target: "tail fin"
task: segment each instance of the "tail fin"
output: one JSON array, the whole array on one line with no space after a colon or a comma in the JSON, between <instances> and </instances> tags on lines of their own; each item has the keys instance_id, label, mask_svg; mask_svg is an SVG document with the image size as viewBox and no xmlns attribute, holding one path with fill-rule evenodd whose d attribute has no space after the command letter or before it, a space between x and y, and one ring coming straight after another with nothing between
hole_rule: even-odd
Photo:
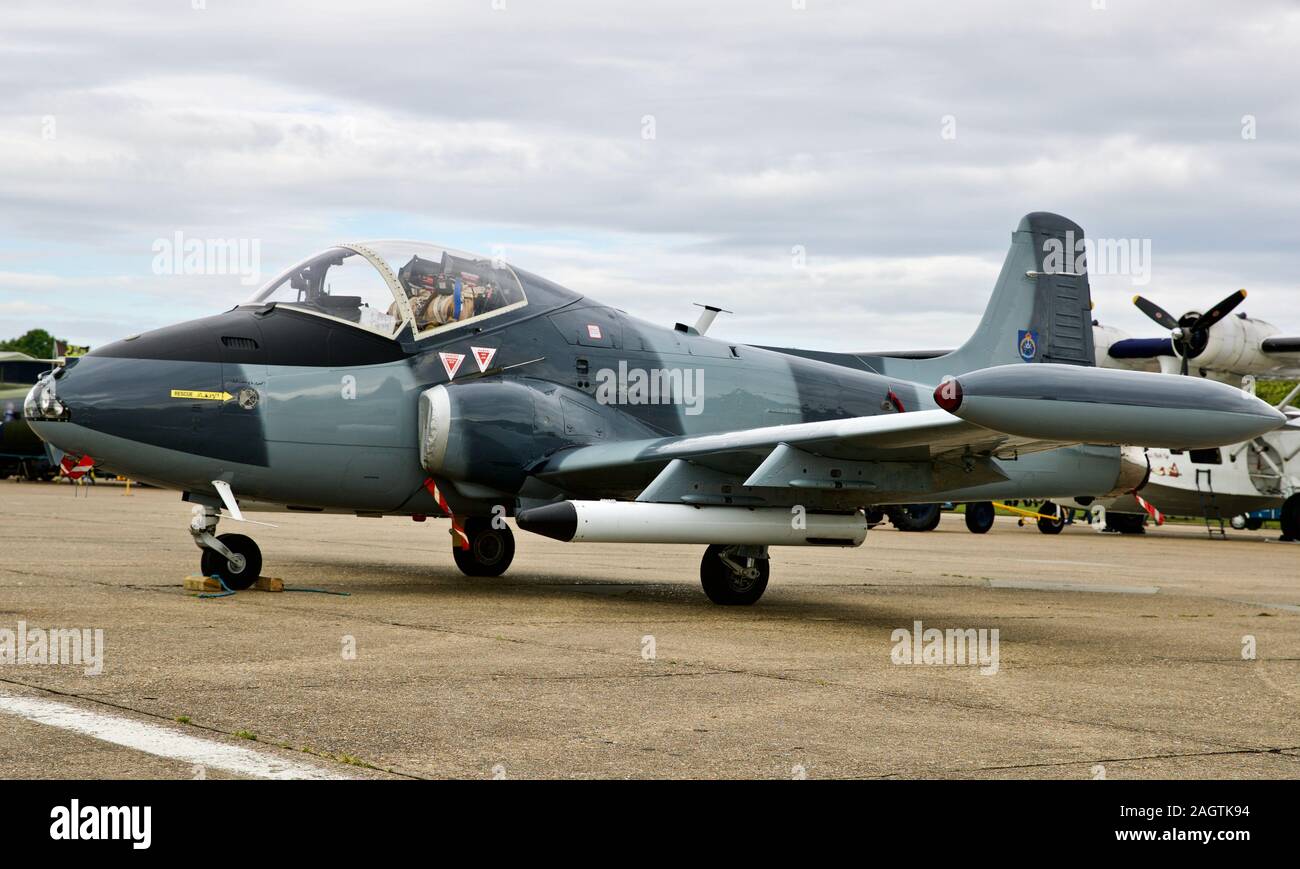
<instances>
[{"instance_id":1,"label":"tail fin","mask_svg":"<svg viewBox=\"0 0 1300 869\"><path fill-rule=\"evenodd\" d=\"M861 357L870 367L889 375L924 383L937 383L944 375L953 375L998 365L1028 362L1042 362L1095 366L1089 282L1084 258L1083 229L1065 217L1045 212L1034 212L1021 219L985 313L971 338L957 350L933 358Z\"/></svg>"}]
</instances>

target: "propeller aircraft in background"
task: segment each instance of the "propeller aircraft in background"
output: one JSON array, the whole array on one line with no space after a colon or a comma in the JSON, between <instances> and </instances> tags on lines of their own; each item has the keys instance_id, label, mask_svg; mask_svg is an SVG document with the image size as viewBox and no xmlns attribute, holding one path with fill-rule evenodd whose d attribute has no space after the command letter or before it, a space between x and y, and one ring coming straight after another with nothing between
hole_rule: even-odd
<instances>
[{"instance_id":1,"label":"propeller aircraft in background","mask_svg":"<svg viewBox=\"0 0 1300 869\"><path fill-rule=\"evenodd\" d=\"M1290 426L1228 447L1186 451L1155 448L1125 447L1129 461L1150 461L1151 478L1139 497L1134 492L1098 502L1105 511L1107 528L1125 533L1141 533L1150 516L1162 522L1164 514L1202 517L1212 532L1223 533L1226 519L1237 527L1258 528L1262 511L1278 511L1283 539L1300 540L1300 411L1293 405L1300 393L1297 387L1278 402L1278 409L1296 421ZM1117 330L1093 323L1099 366L1150 371L1156 364L1163 373L1207 377L1252 391L1258 379L1300 379L1300 337L1284 336L1276 326L1240 313L1229 315L1247 298L1246 290L1237 290L1204 313L1192 310L1176 318L1152 301L1137 295L1133 303L1157 324L1170 331L1167 337L1131 338Z\"/></svg>"},{"instance_id":2,"label":"propeller aircraft in background","mask_svg":"<svg viewBox=\"0 0 1300 869\"><path fill-rule=\"evenodd\" d=\"M1134 297L1134 304L1157 324L1169 331L1168 337L1132 338L1116 329L1094 323L1099 366L1149 370L1156 364L1163 373L1196 374L1236 384L1245 376L1260 378L1291 379L1300 378L1300 337L1282 335L1276 326L1241 313L1234 317L1228 315L1248 297L1245 289L1236 291L1205 312L1189 311L1176 319L1157 304L1139 295Z\"/></svg>"}]
</instances>

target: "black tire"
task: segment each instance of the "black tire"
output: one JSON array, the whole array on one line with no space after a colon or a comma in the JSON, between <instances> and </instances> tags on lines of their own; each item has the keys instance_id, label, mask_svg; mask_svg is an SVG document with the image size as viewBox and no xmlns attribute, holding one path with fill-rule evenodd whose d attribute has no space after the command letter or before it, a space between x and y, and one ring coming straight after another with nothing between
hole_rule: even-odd
<instances>
[{"instance_id":1,"label":"black tire","mask_svg":"<svg viewBox=\"0 0 1300 869\"><path fill-rule=\"evenodd\" d=\"M865 511L865 516L868 527L873 528L885 522L887 518L886 512L878 508L873 508Z\"/></svg>"},{"instance_id":2,"label":"black tire","mask_svg":"<svg viewBox=\"0 0 1300 869\"><path fill-rule=\"evenodd\" d=\"M1145 534L1146 514L1117 513L1108 511L1106 515L1106 530L1113 531L1123 534L1136 535Z\"/></svg>"},{"instance_id":3,"label":"black tire","mask_svg":"<svg viewBox=\"0 0 1300 869\"><path fill-rule=\"evenodd\" d=\"M239 534L221 534L216 538L233 552L245 557L245 565L238 571L232 569L229 561L222 555L206 548L202 551L201 562L201 570L205 576L218 576L228 588L237 591L250 588L260 576L262 565L262 557L258 545L249 537Z\"/></svg>"},{"instance_id":4,"label":"black tire","mask_svg":"<svg viewBox=\"0 0 1300 869\"><path fill-rule=\"evenodd\" d=\"M1293 494L1285 501L1281 510L1280 522L1283 540L1300 541L1300 494Z\"/></svg>"},{"instance_id":5,"label":"black tire","mask_svg":"<svg viewBox=\"0 0 1300 869\"><path fill-rule=\"evenodd\" d=\"M770 563L768 558L755 559L753 567L757 569L757 576L750 578L737 573L720 557L729 547L715 544L708 547L702 559L700 569L701 581L704 592L713 603L727 606L751 605L761 598L767 586L770 572ZM737 561L744 561L739 557L732 557Z\"/></svg>"},{"instance_id":6,"label":"black tire","mask_svg":"<svg viewBox=\"0 0 1300 869\"><path fill-rule=\"evenodd\" d=\"M965 508L965 520L966 526L971 533L980 534L987 533L992 527L995 521L996 511L991 502L976 502L967 504Z\"/></svg>"},{"instance_id":7,"label":"black tire","mask_svg":"<svg viewBox=\"0 0 1300 869\"><path fill-rule=\"evenodd\" d=\"M1066 523L1066 511L1048 500L1039 508L1038 513L1054 518L1038 518L1037 523L1038 530L1045 534L1060 534Z\"/></svg>"},{"instance_id":8,"label":"black tire","mask_svg":"<svg viewBox=\"0 0 1300 869\"><path fill-rule=\"evenodd\" d=\"M926 532L934 530L939 525L942 512L940 504L913 504L894 507L889 512L889 518L898 530L909 532Z\"/></svg>"},{"instance_id":9,"label":"black tire","mask_svg":"<svg viewBox=\"0 0 1300 869\"><path fill-rule=\"evenodd\" d=\"M1248 516L1245 520L1244 526L1246 530L1256 531L1261 529L1264 523L1260 517Z\"/></svg>"},{"instance_id":10,"label":"black tire","mask_svg":"<svg viewBox=\"0 0 1300 869\"><path fill-rule=\"evenodd\" d=\"M453 541L453 557L459 569L469 577L494 577L502 575L509 567L515 554L515 544L511 529L503 523L501 528L493 528L491 517L468 517L464 523L464 530L469 540L469 549L462 549Z\"/></svg>"}]
</instances>

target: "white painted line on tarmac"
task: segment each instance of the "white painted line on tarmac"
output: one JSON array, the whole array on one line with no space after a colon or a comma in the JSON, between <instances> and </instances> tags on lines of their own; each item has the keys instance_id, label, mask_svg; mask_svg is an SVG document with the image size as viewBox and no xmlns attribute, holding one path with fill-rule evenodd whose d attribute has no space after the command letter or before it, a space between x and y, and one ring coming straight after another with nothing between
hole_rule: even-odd
<instances>
[{"instance_id":1,"label":"white painted line on tarmac","mask_svg":"<svg viewBox=\"0 0 1300 869\"><path fill-rule=\"evenodd\" d=\"M1257 607L1275 609L1296 613L1300 613L1300 605L1293 605L1289 604L1247 600L1228 598L1223 598L1223 600L1252 607Z\"/></svg>"},{"instance_id":2,"label":"white painted line on tarmac","mask_svg":"<svg viewBox=\"0 0 1300 869\"><path fill-rule=\"evenodd\" d=\"M149 754L242 775L271 779L340 779L349 777L335 774L318 767L281 758L251 749L179 732L171 728L139 721L122 716L87 710L49 699L11 695L0 692L0 712L19 716L30 721L70 731Z\"/></svg>"},{"instance_id":3,"label":"white painted line on tarmac","mask_svg":"<svg viewBox=\"0 0 1300 869\"><path fill-rule=\"evenodd\" d=\"M1150 595L1158 593L1160 589L1154 586L1131 586L1067 583L1043 581L989 580L987 585L991 588L1045 591L1079 592Z\"/></svg>"}]
</instances>

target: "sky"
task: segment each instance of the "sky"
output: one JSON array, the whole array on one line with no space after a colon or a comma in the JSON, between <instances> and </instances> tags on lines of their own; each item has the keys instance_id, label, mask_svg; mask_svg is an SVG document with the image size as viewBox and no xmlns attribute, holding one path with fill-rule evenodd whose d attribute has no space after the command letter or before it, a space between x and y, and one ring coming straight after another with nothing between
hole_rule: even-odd
<instances>
[{"instance_id":1,"label":"sky","mask_svg":"<svg viewBox=\"0 0 1300 869\"><path fill-rule=\"evenodd\" d=\"M1097 319L1138 336L1160 333L1129 301L1139 291L1175 313L1208 307L1241 286L1251 293L1241 310L1300 333L1300 6L1293 2L1062 0L907 3L771 0L628 3L558 0L316 1L176 0L79 2L6 0L0 43L0 339L42 327L75 344L99 345L143 330L228 309L281 269L339 240L413 238L493 255L652 322L694 322L697 301L725 308L710 334L741 342L852 351L956 346L977 323L1021 215L1053 210L1145 257L1119 274L1091 274ZM217 274L168 274L166 249L182 240L237 240L249 254L248 267Z\"/></svg>"}]
</instances>

